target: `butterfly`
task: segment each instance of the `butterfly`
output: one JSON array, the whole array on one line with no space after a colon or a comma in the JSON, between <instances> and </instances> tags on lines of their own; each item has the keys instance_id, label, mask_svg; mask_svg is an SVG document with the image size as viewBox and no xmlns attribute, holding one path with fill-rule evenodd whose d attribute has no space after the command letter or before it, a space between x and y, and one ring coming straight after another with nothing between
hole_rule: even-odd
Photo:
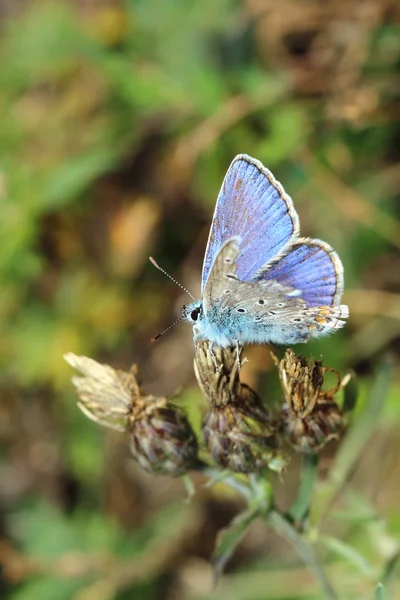
<instances>
[{"instance_id":1,"label":"butterfly","mask_svg":"<svg viewBox=\"0 0 400 600\"><path fill-rule=\"evenodd\" d=\"M193 325L195 343L206 340L213 346L224 347L273 343L285 345L301 343L333 332L344 326L349 313L348 306L340 304L344 284L342 263L339 257L328 244L320 240L300 237L299 218L290 197L268 169L260 161L241 153L234 158L227 172L218 197L209 235L202 272L202 298L182 308L181 318Z\"/></svg>"}]
</instances>

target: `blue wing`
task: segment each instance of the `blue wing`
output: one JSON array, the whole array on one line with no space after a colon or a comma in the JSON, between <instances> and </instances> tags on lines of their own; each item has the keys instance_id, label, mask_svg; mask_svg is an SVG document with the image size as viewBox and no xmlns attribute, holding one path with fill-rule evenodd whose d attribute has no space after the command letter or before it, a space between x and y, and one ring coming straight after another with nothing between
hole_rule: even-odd
<instances>
[{"instance_id":1,"label":"blue wing","mask_svg":"<svg viewBox=\"0 0 400 600\"><path fill-rule=\"evenodd\" d=\"M210 232L203 266L202 285L203 291L216 256L223 244L229 239L235 237L240 238L240 253L237 260L237 274L240 280L245 281L252 280L264 265L280 254L285 246L295 240L299 234L299 220L291 199L285 192L282 186L260 162L246 155L237 155L228 170L218 197Z\"/></svg>"},{"instance_id":2,"label":"blue wing","mask_svg":"<svg viewBox=\"0 0 400 600\"><path fill-rule=\"evenodd\" d=\"M291 247L286 255L273 261L266 266L260 279L269 280L274 280L297 290L296 295L304 299L309 306L327 306L339 304L343 289L343 266L338 256L329 245L322 241L305 238L299 238Z\"/></svg>"}]
</instances>

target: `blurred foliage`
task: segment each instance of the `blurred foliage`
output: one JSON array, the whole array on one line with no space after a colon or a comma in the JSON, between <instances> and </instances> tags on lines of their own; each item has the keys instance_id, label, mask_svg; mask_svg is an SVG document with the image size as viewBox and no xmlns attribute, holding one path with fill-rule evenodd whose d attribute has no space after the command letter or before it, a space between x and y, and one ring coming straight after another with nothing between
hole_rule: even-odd
<instances>
[{"instance_id":1,"label":"blurred foliage","mask_svg":"<svg viewBox=\"0 0 400 600\"><path fill-rule=\"evenodd\" d=\"M357 371L359 392L353 430L362 431L348 457L339 454L343 489L329 515L318 548L341 598L395 598L399 583L400 488L399 481L400 216L399 115L400 13L396 0L313 1L233 0L191 2L150 0L0 1L0 343L0 561L3 565L0 597L13 600L167 598L205 598L210 596L211 575L204 560L210 558L216 535L240 510L236 496L222 484L199 490L191 510L184 505L181 483L145 475L136 468L123 444L84 420L76 409L65 352L89 355L123 368L138 361L149 388L166 395L185 383L185 404L196 403L195 416L201 399L192 379L192 333L181 324L154 346L149 337L169 324L182 300L178 291L146 261L150 254L198 295L201 264L214 203L226 170L235 154L245 152L267 164L294 198L304 234L328 240L340 254L347 274L344 301L350 305L350 324L335 336L300 349L336 368ZM229 563L234 572L222 577L213 598L324 598L299 558L272 532L250 529ZM268 399L278 390L267 348L251 348L242 375ZM276 483L276 502L287 510L295 496L299 465L292 464L282 484ZM330 486L335 445L321 456L318 501ZM373 375L383 359L393 363L385 404L381 371Z\"/></svg>"}]
</instances>

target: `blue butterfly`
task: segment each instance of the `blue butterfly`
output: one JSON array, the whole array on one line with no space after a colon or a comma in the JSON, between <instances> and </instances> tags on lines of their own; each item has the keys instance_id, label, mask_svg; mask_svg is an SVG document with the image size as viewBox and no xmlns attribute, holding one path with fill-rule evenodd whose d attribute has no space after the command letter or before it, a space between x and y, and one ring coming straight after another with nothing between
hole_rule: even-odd
<instances>
[{"instance_id":1,"label":"blue butterfly","mask_svg":"<svg viewBox=\"0 0 400 600\"><path fill-rule=\"evenodd\" d=\"M182 319L193 325L195 342L206 340L211 341L211 346L226 347L257 343L295 344L333 332L343 327L349 314L348 307L340 304L344 284L342 264L338 256L328 244L320 240L300 237L299 219L291 199L269 170L257 160L242 153L234 159L228 170L218 197L210 231L202 272L202 299L182 308Z\"/></svg>"}]
</instances>

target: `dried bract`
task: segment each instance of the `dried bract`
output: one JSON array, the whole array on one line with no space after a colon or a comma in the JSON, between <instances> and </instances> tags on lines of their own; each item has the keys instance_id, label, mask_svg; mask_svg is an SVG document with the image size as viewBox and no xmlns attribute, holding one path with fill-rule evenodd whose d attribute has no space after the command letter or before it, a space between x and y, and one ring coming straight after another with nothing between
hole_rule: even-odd
<instances>
[{"instance_id":1,"label":"dried bract","mask_svg":"<svg viewBox=\"0 0 400 600\"><path fill-rule=\"evenodd\" d=\"M101 364L85 356L78 356L72 353L68 353L64 357L67 362L83 375L71 378L76 388L79 398L78 406L86 416L97 423L121 432L126 431L129 417L133 404L140 398L140 388L137 380L138 370L134 364L129 372L115 369L108 365Z\"/></svg>"},{"instance_id":2,"label":"dried bract","mask_svg":"<svg viewBox=\"0 0 400 600\"><path fill-rule=\"evenodd\" d=\"M214 461L221 466L234 472L253 473L267 468L280 472L287 462L277 450L278 442L276 437L273 419L254 391L239 381L239 358L236 349L214 349L214 355L210 352L209 343L198 344L194 363L195 373L200 387L210 406L203 422L203 431L206 445ZM215 362L220 366L216 370Z\"/></svg>"},{"instance_id":3,"label":"dried bract","mask_svg":"<svg viewBox=\"0 0 400 600\"><path fill-rule=\"evenodd\" d=\"M130 445L132 453L145 471L177 476L197 467L201 463L197 459L198 446L197 440L185 415L182 411L171 405L164 399L147 396L142 398L140 403L136 403L131 419L130 438Z\"/></svg>"},{"instance_id":4,"label":"dried bract","mask_svg":"<svg viewBox=\"0 0 400 600\"><path fill-rule=\"evenodd\" d=\"M321 361L308 362L303 356L296 356L292 349L288 349L281 361L271 352L272 357L278 369L282 388L284 393L285 403L281 412L280 419L284 436L295 449L304 452L318 451L330 440L338 438L344 427L342 413L334 399L334 395L345 385L342 381L340 375L336 370L323 366ZM337 384L327 391L322 390L326 372L332 372L337 377Z\"/></svg>"},{"instance_id":5,"label":"dried bract","mask_svg":"<svg viewBox=\"0 0 400 600\"><path fill-rule=\"evenodd\" d=\"M149 472L166 474L176 476L198 466L199 462L197 458L198 446L196 438L184 413L177 407L170 404L167 398L145 394L138 384L138 370L135 364L129 372L116 370L109 366L100 364L89 358L68 353L65 357L68 363L79 371L83 376L72 378L80 400L78 406L86 416L97 423L120 432L129 433L132 454L142 467Z\"/></svg>"}]
</instances>

